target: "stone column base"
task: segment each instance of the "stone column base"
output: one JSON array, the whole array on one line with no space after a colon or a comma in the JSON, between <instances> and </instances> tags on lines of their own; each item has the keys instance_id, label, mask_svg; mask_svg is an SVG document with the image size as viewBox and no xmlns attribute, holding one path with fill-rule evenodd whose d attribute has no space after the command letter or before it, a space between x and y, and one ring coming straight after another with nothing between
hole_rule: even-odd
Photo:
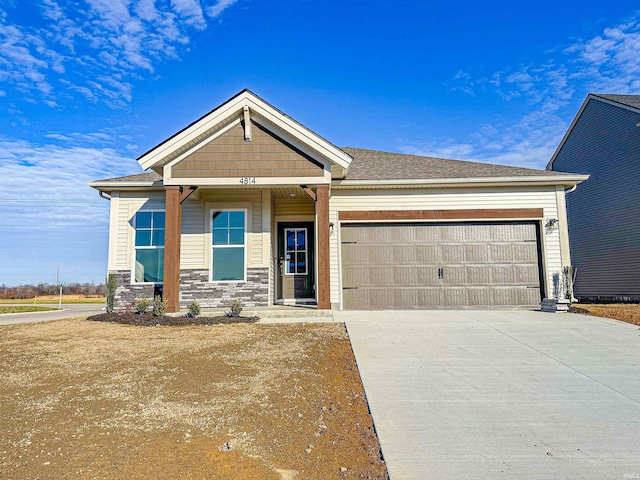
<instances>
[{"instance_id":1,"label":"stone column base","mask_svg":"<svg viewBox=\"0 0 640 480\"><path fill-rule=\"evenodd\" d=\"M545 312L554 313L564 313L569 311L570 301L565 299L544 299L541 303L541 311Z\"/></svg>"}]
</instances>

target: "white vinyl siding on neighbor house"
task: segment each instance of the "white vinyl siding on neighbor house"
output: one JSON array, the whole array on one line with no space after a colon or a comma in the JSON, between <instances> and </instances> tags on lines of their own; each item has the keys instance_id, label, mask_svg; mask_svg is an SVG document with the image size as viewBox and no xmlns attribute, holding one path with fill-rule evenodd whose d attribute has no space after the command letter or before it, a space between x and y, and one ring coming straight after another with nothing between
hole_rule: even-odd
<instances>
[{"instance_id":1,"label":"white vinyl siding on neighbor house","mask_svg":"<svg viewBox=\"0 0 640 480\"><path fill-rule=\"evenodd\" d=\"M509 187L487 188L454 188L432 189L373 189L367 190L331 189L329 221L335 225L334 232L330 237L331 301L335 306L341 302L342 289L340 267L340 232L338 216L339 211L406 210L442 210L543 208L545 219L559 218L555 186L543 186L524 188ZM553 294L553 275L562 269L559 228L549 233L542 227L542 261L546 274L546 297Z\"/></svg>"}]
</instances>

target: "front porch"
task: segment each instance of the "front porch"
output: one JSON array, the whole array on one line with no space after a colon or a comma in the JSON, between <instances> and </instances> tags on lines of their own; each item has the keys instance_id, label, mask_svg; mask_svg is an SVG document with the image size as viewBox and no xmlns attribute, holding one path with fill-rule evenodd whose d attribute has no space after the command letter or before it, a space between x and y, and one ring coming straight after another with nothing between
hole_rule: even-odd
<instances>
[{"instance_id":1,"label":"front porch","mask_svg":"<svg viewBox=\"0 0 640 480\"><path fill-rule=\"evenodd\" d=\"M259 189L242 187L238 188L227 188L165 186L165 210L164 267L162 293L168 304L168 313L178 313L192 301L196 301L204 308L222 308L239 298L249 308L277 305L305 304L320 310L330 309L329 240L329 185L288 185ZM220 264L230 251L220 249L221 256L216 257L216 216L228 211L241 212L245 217L244 242L238 247L243 249L245 273L242 278L226 281L215 273L216 261ZM195 249L193 235L205 233L203 260L193 260ZM203 212L206 218L204 227L194 226ZM183 207L187 209L187 218L183 221ZM188 268L192 264L198 264L200 268Z\"/></svg>"}]
</instances>

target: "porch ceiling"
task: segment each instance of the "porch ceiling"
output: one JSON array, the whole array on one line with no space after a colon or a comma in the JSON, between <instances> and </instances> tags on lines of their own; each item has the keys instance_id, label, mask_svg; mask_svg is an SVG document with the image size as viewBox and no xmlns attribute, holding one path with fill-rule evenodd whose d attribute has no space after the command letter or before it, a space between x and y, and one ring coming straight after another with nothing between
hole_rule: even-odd
<instances>
[{"instance_id":1,"label":"porch ceiling","mask_svg":"<svg viewBox=\"0 0 640 480\"><path fill-rule=\"evenodd\" d=\"M273 199L296 199L311 200L307 193L300 187L279 187L271 189Z\"/></svg>"}]
</instances>

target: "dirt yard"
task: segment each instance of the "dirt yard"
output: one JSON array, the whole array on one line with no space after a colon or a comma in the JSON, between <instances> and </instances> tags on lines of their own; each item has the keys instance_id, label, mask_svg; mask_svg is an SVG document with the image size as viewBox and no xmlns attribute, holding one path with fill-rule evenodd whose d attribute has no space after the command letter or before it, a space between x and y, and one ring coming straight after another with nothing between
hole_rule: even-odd
<instances>
[{"instance_id":1,"label":"dirt yard","mask_svg":"<svg viewBox=\"0 0 640 480\"><path fill-rule=\"evenodd\" d=\"M583 304L577 303L572 305L571 312L597 316L619 320L637 325L640 325L640 305L636 304Z\"/></svg>"},{"instance_id":2,"label":"dirt yard","mask_svg":"<svg viewBox=\"0 0 640 480\"><path fill-rule=\"evenodd\" d=\"M72 319L46 323L0 327L0 479L125 479L273 479L388 478L363 394L363 390L343 324L245 324L181 327L140 327Z\"/></svg>"}]
</instances>

